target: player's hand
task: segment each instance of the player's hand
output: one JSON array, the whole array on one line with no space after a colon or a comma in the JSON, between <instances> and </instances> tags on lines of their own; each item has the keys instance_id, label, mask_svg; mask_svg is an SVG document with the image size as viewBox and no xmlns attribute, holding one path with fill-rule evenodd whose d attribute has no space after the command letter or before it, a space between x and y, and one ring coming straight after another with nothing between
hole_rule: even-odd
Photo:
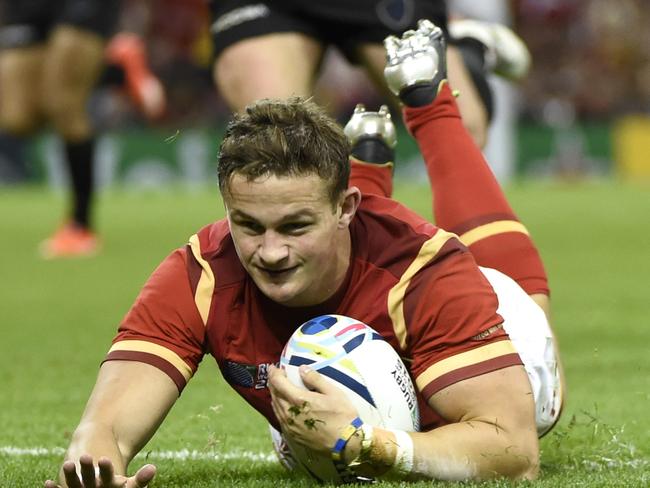
<instances>
[{"instance_id":1,"label":"player's hand","mask_svg":"<svg viewBox=\"0 0 650 488\"><path fill-rule=\"evenodd\" d=\"M326 452L330 450L338 438L343 428L347 427L357 415L356 409L341 390L329 382L320 373L304 366L300 367L301 379L309 391L294 385L287 377L284 370L271 366L269 377L269 387L272 398L272 405L274 412L280 423L283 431L298 442L315 450Z\"/></svg>"},{"instance_id":2,"label":"player's hand","mask_svg":"<svg viewBox=\"0 0 650 488\"><path fill-rule=\"evenodd\" d=\"M79 471L78 473L74 461L66 461L63 465L63 474L68 488L145 488L154 477L156 473L156 468L153 464L148 464L142 467L131 477L115 474L113 464L109 459L105 457L99 458L96 469L93 463L92 457L88 455L82 455L79 459ZM61 488L61 486L54 481L48 480L44 483L44 488Z\"/></svg>"}]
</instances>

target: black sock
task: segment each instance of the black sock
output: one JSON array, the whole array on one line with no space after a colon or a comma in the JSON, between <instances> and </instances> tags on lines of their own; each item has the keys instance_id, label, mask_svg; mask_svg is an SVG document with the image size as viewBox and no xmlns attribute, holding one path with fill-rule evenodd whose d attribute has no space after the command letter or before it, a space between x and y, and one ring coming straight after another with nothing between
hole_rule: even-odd
<instances>
[{"instance_id":1,"label":"black sock","mask_svg":"<svg viewBox=\"0 0 650 488\"><path fill-rule=\"evenodd\" d=\"M27 181L31 175L25 156L25 142L23 137L9 134L0 130L0 183L19 183Z\"/></svg>"},{"instance_id":2,"label":"black sock","mask_svg":"<svg viewBox=\"0 0 650 488\"><path fill-rule=\"evenodd\" d=\"M123 67L117 64L109 63L105 68L100 76L100 78L98 81L98 85L105 86L114 86L121 87L125 86L126 82L126 76Z\"/></svg>"},{"instance_id":3,"label":"black sock","mask_svg":"<svg viewBox=\"0 0 650 488\"><path fill-rule=\"evenodd\" d=\"M356 159L364 162L380 164L384 164L388 162L394 162L394 150L389 147L379 136L368 136L364 137L361 137L354 145L350 154Z\"/></svg>"},{"instance_id":4,"label":"black sock","mask_svg":"<svg viewBox=\"0 0 650 488\"><path fill-rule=\"evenodd\" d=\"M409 107L419 107L427 105L433 102L437 94L437 87L430 83L424 83L422 84L417 84L405 87L400 93L399 97L404 104Z\"/></svg>"},{"instance_id":5,"label":"black sock","mask_svg":"<svg viewBox=\"0 0 650 488\"><path fill-rule=\"evenodd\" d=\"M486 110L488 121L492 120L494 113L494 103L492 90L487 79L487 74L485 66L485 46L480 42L474 39L468 38L464 38L454 42L460 51L464 62Z\"/></svg>"},{"instance_id":6,"label":"black sock","mask_svg":"<svg viewBox=\"0 0 650 488\"><path fill-rule=\"evenodd\" d=\"M93 167L94 139L87 140L73 143L67 142L65 146L73 194L72 209L72 218L75 223L85 228L90 228L90 209L94 192L93 175Z\"/></svg>"}]
</instances>

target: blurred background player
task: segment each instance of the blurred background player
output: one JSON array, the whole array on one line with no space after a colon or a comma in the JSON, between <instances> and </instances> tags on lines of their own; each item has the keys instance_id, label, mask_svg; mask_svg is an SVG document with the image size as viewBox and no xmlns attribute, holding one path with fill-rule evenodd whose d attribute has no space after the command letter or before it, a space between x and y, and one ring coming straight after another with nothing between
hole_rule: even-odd
<instances>
[{"instance_id":1,"label":"blurred background player","mask_svg":"<svg viewBox=\"0 0 650 488\"><path fill-rule=\"evenodd\" d=\"M92 223L94 135L86 108L89 96L104 67L104 50L106 40L113 30L119 8L119 0L99 0L41 1L5 0L2 5L4 22L0 31L0 128L13 135L23 136L32 134L45 122L49 122L63 140L69 172L72 201L70 210L63 223L55 233L41 244L40 252L47 258L82 256L92 255L98 251L99 242Z\"/></svg>"},{"instance_id":2,"label":"blurred background player","mask_svg":"<svg viewBox=\"0 0 650 488\"><path fill-rule=\"evenodd\" d=\"M454 44L447 49L447 60L450 82L460 94L458 101L465 125L479 146L485 146L487 127L493 111L492 95L486 79L486 71L492 71L512 79L519 79L525 75L530 63L530 56L523 42L505 26L475 21L456 21L447 30L447 3L443 0L368 0L352 2L341 0L310 2L295 0L275 1L231 0L221 1L211 0L215 54L214 77L221 94L233 111L242 111L247 104L259 98L285 98L292 95L311 95L327 46L336 46L350 62L363 66L376 86L397 106L396 99L386 88L383 79L385 52L381 43L385 37L415 27L417 19L426 18L441 26L447 37L452 29Z\"/></svg>"},{"instance_id":3,"label":"blurred background player","mask_svg":"<svg viewBox=\"0 0 650 488\"><path fill-rule=\"evenodd\" d=\"M106 82L113 82L124 87L138 110L150 121L158 120L164 115L167 105L165 88L159 78L151 71L148 61L147 48L141 35L134 32L122 31L113 36L106 47L106 58L108 65L102 80Z\"/></svg>"}]
</instances>

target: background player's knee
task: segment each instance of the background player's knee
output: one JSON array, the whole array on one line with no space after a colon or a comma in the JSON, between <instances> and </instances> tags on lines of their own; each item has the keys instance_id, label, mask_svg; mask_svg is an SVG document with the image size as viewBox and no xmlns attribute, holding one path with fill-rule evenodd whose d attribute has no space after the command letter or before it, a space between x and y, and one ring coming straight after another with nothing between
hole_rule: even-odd
<instances>
[{"instance_id":1,"label":"background player's knee","mask_svg":"<svg viewBox=\"0 0 650 488\"><path fill-rule=\"evenodd\" d=\"M27 110L9 110L5 106L0 112L0 130L16 136L21 136L28 135L38 128L39 123L39 119L36 114Z\"/></svg>"},{"instance_id":2,"label":"background player's knee","mask_svg":"<svg viewBox=\"0 0 650 488\"><path fill-rule=\"evenodd\" d=\"M41 121L42 116L39 97L42 75L41 71L44 57L44 51L42 47L31 47L27 48L6 48L0 51L0 127L5 131L15 135L26 135L35 130Z\"/></svg>"},{"instance_id":3,"label":"background player's knee","mask_svg":"<svg viewBox=\"0 0 650 488\"><path fill-rule=\"evenodd\" d=\"M51 37L43 70L42 91L41 95L43 108L49 120L56 130L68 141L78 141L89 137L91 130L86 105L104 66L104 38L94 33L70 26L63 26L56 29Z\"/></svg>"},{"instance_id":4,"label":"background player's knee","mask_svg":"<svg viewBox=\"0 0 650 488\"><path fill-rule=\"evenodd\" d=\"M73 142L87 139L92 134L91 124L88 116L86 112L85 101L81 100L73 96L57 95L45 95L43 105L44 111L51 125L64 140Z\"/></svg>"},{"instance_id":5,"label":"background player's knee","mask_svg":"<svg viewBox=\"0 0 650 488\"><path fill-rule=\"evenodd\" d=\"M311 93L314 75L322 55L322 49L319 43L304 35L295 33L286 33L262 36L243 40L224 49L215 62L213 75L220 92L233 111L241 111L252 101L262 98L286 98L293 95L307 95Z\"/></svg>"}]
</instances>

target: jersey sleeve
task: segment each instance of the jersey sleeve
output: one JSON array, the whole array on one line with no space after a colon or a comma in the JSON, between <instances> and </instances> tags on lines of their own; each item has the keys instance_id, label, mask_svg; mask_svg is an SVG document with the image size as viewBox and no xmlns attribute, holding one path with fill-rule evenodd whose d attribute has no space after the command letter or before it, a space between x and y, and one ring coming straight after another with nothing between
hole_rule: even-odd
<instances>
[{"instance_id":1,"label":"jersey sleeve","mask_svg":"<svg viewBox=\"0 0 650 488\"><path fill-rule=\"evenodd\" d=\"M412 360L411 368L418 388L427 400L435 393L457 382L506 367L523 363L502 327L503 319L497 312L498 304L497 296L488 281L480 271L470 252L454 237L445 244L434 260L413 277L404 305L405 311L409 317L409 344Z\"/></svg>"},{"instance_id":2,"label":"jersey sleeve","mask_svg":"<svg viewBox=\"0 0 650 488\"><path fill-rule=\"evenodd\" d=\"M119 360L139 361L152 365L167 374L175 383L180 393L191 377L196 371L204 353L205 328L195 302L188 273L186 249L178 249L164 260L148 279L136 300L122 321L112 346L104 361Z\"/></svg>"}]
</instances>

